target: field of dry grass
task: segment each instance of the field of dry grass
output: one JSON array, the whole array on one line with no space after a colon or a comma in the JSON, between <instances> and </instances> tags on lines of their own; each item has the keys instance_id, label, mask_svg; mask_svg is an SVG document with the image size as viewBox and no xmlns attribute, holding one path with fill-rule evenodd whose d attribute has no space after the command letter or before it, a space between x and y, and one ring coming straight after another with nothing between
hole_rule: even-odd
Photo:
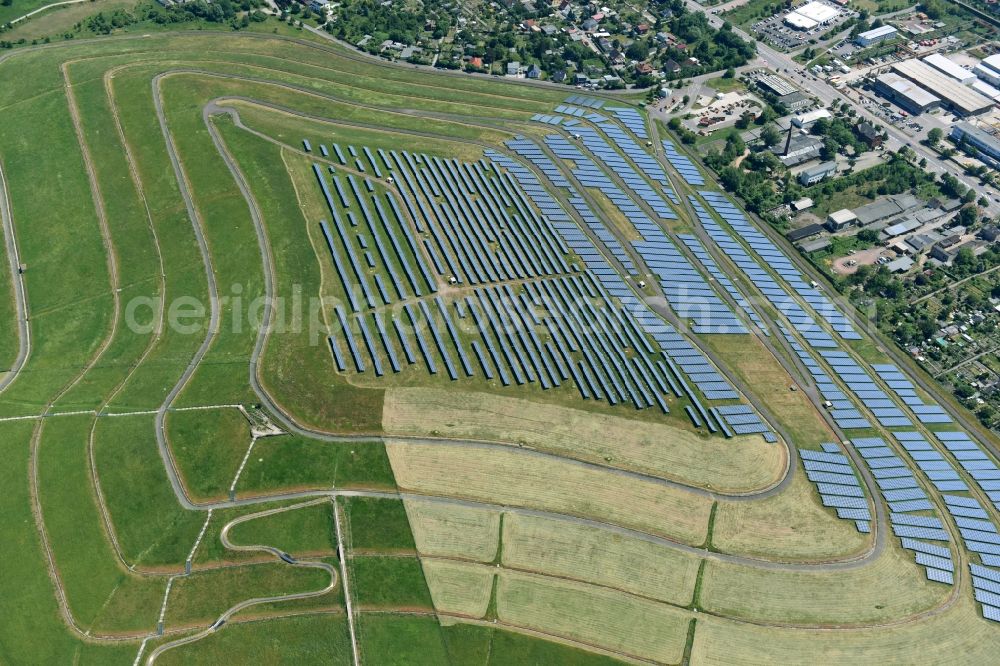
<instances>
[{"instance_id":1,"label":"field of dry grass","mask_svg":"<svg viewBox=\"0 0 1000 666\"><path fill-rule=\"evenodd\" d=\"M592 518L652 533L693 545L701 545L706 538L711 502L708 498L649 481L626 479L616 474L558 460L534 458L529 461L524 453L516 449L447 446L387 440L386 448L398 486L402 489L434 495L457 497L491 503L531 508Z\"/></svg>"},{"instance_id":2,"label":"field of dry grass","mask_svg":"<svg viewBox=\"0 0 1000 666\"><path fill-rule=\"evenodd\" d=\"M500 511L459 506L432 501L405 499L404 504L418 552L422 555L468 559L480 562L492 562L497 553L500 528Z\"/></svg>"},{"instance_id":3,"label":"field of dry grass","mask_svg":"<svg viewBox=\"0 0 1000 666\"><path fill-rule=\"evenodd\" d=\"M952 587L927 581L921 568L914 563L911 554L903 552L896 543L891 543L876 561L858 568L840 571L808 572L780 571L710 560L706 563L700 593L700 608L725 616L763 622L784 622L796 624L843 625L888 621L905 617L935 607L947 598Z\"/></svg>"},{"instance_id":4,"label":"field of dry grass","mask_svg":"<svg viewBox=\"0 0 1000 666\"><path fill-rule=\"evenodd\" d=\"M744 437L728 440L718 437L701 437L692 432L664 425L483 393L466 393L459 402L451 391L432 389L401 389L387 390L383 415L383 428L387 433L498 441L525 446L566 456L646 473L690 485L728 492L746 492L774 485L784 472L786 453L783 447L767 444L759 437Z\"/></svg>"},{"instance_id":5,"label":"field of dry grass","mask_svg":"<svg viewBox=\"0 0 1000 666\"><path fill-rule=\"evenodd\" d=\"M852 522L839 519L835 514L822 507L814 488L800 469L796 470L793 480L784 491L772 497L752 502L719 502L713 526L712 545L721 552L782 560L828 560L862 552L869 547L871 537L859 533Z\"/></svg>"},{"instance_id":6,"label":"field of dry grass","mask_svg":"<svg viewBox=\"0 0 1000 666\"><path fill-rule=\"evenodd\" d=\"M425 578L436 610L443 613L456 614L472 618L483 618L486 614L490 600L496 568L491 566L457 561L428 558L421 558Z\"/></svg>"},{"instance_id":7,"label":"field of dry grass","mask_svg":"<svg viewBox=\"0 0 1000 666\"><path fill-rule=\"evenodd\" d=\"M590 582L683 606L691 602L700 561L698 557L632 537L611 533L601 529L537 517L508 514L504 521L502 562L504 566Z\"/></svg>"},{"instance_id":8,"label":"field of dry grass","mask_svg":"<svg viewBox=\"0 0 1000 666\"><path fill-rule=\"evenodd\" d=\"M497 608L499 619L504 622L568 638L624 654L668 664L681 663L690 613L661 604L590 586L527 574L503 571L498 575Z\"/></svg>"},{"instance_id":9,"label":"field of dry grass","mask_svg":"<svg viewBox=\"0 0 1000 666\"><path fill-rule=\"evenodd\" d=\"M1000 636L995 625L980 618L970 594L962 594L954 605L940 613L908 623L877 628L844 630L793 629L758 626L706 616L699 617L692 650L691 663L718 666L726 665L767 664L807 665L832 663L843 664L980 664L995 663L1000 645Z\"/></svg>"}]
</instances>

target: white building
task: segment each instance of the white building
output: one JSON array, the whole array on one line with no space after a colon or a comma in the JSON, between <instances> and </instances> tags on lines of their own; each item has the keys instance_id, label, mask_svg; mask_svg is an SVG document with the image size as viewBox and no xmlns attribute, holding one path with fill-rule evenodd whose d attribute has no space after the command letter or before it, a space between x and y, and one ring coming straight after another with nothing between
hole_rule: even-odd
<instances>
[{"instance_id":1,"label":"white building","mask_svg":"<svg viewBox=\"0 0 1000 666\"><path fill-rule=\"evenodd\" d=\"M967 85L976 79L976 75L972 72L962 67L939 53L935 53L924 58L922 61L939 71L963 84Z\"/></svg>"},{"instance_id":2,"label":"white building","mask_svg":"<svg viewBox=\"0 0 1000 666\"><path fill-rule=\"evenodd\" d=\"M855 39L855 43L862 47L866 47L882 41L893 39L897 36L898 32L894 26L888 25L884 25L879 27L859 34Z\"/></svg>"},{"instance_id":3,"label":"white building","mask_svg":"<svg viewBox=\"0 0 1000 666\"><path fill-rule=\"evenodd\" d=\"M788 13L784 19L785 23L791 27L800 30L810 30L835 18L839 15L840 11L836 8L825 3L814 0L805 4Z\"/></svg>"},{"instance_id":4,"label":"white building","mask_svg":"<svg viewBox=\"0 0 1000 666\"><path fill-rule=\"evenodd\" d=\"M804 129L808 128L820 119L828 119L832 117L832 114L826 109L818 109L792 118L791 123L797 127Z\"/></svg>"}]
</instances>

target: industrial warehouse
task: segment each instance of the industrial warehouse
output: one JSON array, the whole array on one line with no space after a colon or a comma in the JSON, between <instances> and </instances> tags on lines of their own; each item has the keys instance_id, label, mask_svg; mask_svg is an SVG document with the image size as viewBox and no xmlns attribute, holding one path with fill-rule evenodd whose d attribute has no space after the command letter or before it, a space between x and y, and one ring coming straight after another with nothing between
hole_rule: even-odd
<instances>
[{"instance_id":1,"label":"industrial warehouse","mask_svg":"<svg viewBox=\"0 0 1000 666\"><path fill-rule=\"evenodd\" d=\"M890 67L894 73L905 78L938 97L944 106L962 116L974 116L985 112L992 108L993 101L925 62L917 59L911 59L895 63Z\"/></svg>"}]
</instances>

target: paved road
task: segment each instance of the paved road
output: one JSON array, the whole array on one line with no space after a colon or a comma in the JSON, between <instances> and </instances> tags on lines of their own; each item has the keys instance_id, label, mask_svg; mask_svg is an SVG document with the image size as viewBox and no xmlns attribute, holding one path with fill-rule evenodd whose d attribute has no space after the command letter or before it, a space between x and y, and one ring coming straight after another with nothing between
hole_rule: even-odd
<instances>
[{"instance_id":1,"label":"paved road","mask_svg":"<svg viewBox=\"0 0 1000 666\"><path fill-rule=\"evenodd\" d=\"M160 655L169 650L198 641L215 633L234 615L248 608L263 604L301 600L324 595L334 590L339 579L336 567L325 562L314 560L298 560L281 550L269 545L240 545L232 542L228 534L233 527L248 521L302 508L325 501L325 499L312 502L277 508L245 515L232 520L224 525L220 534L221 541L225 548L239 552L262 552L273 556L280 561L292 567L318 569L325 571L330 575L330 582L321 589L311 591L261 597L243 601L227 609L208 627L197 633L160 645L147 656L146 666L152 666Z\"/></svg>"},{"instance_id":2,"label":"paved road","mask_svg":"<svg viewBox=\"0 0 1000 666\"><path fill-rule=\"evenodd\" d=\"M10 277L14 294L15 313L18 339L18 353L12 365L0 378L0 394L13 383L23 368L31 352L31 328L28 322L29 313L23 275L20 270L21 262L6 181L2 162L0 162L0 223L2 223L4 240L10 272Z\"/></svg>"},{"instance_id":3,"label":"paved road","mask_svg":"<svg viewBox=\"0 0 1000 666\"><path fill-rule=\"evenodd\" d=\"M52 3L41 7L35 10L13 19L7 23L14 25L49 9L61 6L93 1L91 0L64 0L64 1Z\"/></svg>"}]
</instances>

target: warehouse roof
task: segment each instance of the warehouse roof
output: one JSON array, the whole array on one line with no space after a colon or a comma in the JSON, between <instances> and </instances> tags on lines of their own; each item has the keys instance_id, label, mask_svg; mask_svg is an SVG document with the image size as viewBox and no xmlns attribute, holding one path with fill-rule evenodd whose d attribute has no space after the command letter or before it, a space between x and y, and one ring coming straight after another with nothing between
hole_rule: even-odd
<instances>
[{"instance_id":1,"label":"warehouse roof","mask_svg":"<svg viewBox=\"0 0 1000 666\"><path fill-rule=\"evenodd\" d=\"M897 29L893 26L889 25L884 25L879 27L863 32L858 35L858 38L865 40L876 39L883 36L896 33Z\"/></svg>"},{"instance_id":2,"label":"warehouse roof","mask_svg":"<svg viewBox=\"0 0 1000 666\"><path fill-rule=\"evenodd\" d=\"M803 15L797 12L791 12L785 16L784 21L788 24L796 28L803 30L808 30L817 26L818 22Z\"/></svg>"},{"instance_id":3,"label":"warehouse roof","mask_svg":"<svg viewBox=\"0 0 1000 666\"><path fill-rule=\"evenodd\" d=\"M830 5L814 0L797 8L795 12L812 20L818 23L824 22L836 17L839 13L839 10Z\"/></svg>"},{"instance_id":4,"label":"warehouse roof","mask_svg":"<svg viewBox=\"0 0 1000 666\"><path fill-rule=\"evenodd\" d=\"M923 62L933 67L948 76L964 84L976 79L976 75L970 71L962 67L939 53L935 53L923 58Z\"/></svg>"},{"instance_id":5,"label":"warehouse roof","mask_svg":"<svg viewBox=\"0 0 1000 666\"><path fill-rule=\"evenodd\" d=\"M923 62L916 59L912 59L895 63L891 66L894 71L949 102L955 109L964 114L976 114L988 109L992 106L992 101L968 87L945 75Z\"/></svg>"},{"instance_id":6,"label":"warehouse roof","mask_svg":"<svg viewBox=\"0 0 1000 666\"><path fill-rule=\"evenodd\" d=\"M892 73L886 73L877 77L877 81L890 88L897 94L906 98L917 107L921 108L927 106L941 102L940 98L924 90L910 81Z\"/></svg>"}]
</instances>

